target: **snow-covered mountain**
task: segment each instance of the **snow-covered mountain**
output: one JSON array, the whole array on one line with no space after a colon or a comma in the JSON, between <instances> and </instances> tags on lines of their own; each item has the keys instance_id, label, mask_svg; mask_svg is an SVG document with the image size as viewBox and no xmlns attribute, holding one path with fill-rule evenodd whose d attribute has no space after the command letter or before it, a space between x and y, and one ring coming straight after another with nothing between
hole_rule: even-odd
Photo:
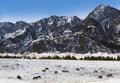
<instances>
[{"instance_id":1,"label":"snow-covered mountain","mask_svg":"<svg viewBox=\"0 0 120 83\"><path fill-rule=\"evenodd\" d=\"M11 33L19 29L21 29L28 25L29 24L23 21L19 21L17 22L14 24L15 23L5 22L1 22L0 25L0 37L2 37L6 34Z\"/></svg>"},{"instance_id":2,"label":"snow-covered mountain","mask_svg":"<svg viewBox=\"0 0 120 83\"><path fill-rule=\"evenodd\" d=\"M56 45L63 40L61 39L65 37L63 36L66 35L72 32L71 30L74 26L79 25L81 21L78 17L74 16L73 17L57 16L50 16L49 18L45 18L33 23L27 24L25 25L27 26L23 26L23 22L19 22L15 23L15 25L13 24L14 27L16 25L18 28L18 30L16 30L10 33L5 34L2 38L1 36L0 47L0 52L7 52L12 53L10 52L17 53L34 52L40 52L38 53L49 51L56 51L58 49ZM24 27L20 28L22 26Z\"/></svg>"},{"instance_id":3,"label":"snow-covered mountain","mask_svg":"<svg viewBox=\"0 0 120 83\"><path fill-rule=\"evenodd\" d=\"M85 44L87 45L87 49L87 50L93 53L96 52L102 51L101 52L115 53L120 51L120 34L119 30L120 26L119 27L120 23L120 12L119 10L112 7L103 5L99 5L99 6L95 8L96 9L92 11L79 27L86 27L83 30L85 31L84 34L86 38L85 37L86 42L90 42ZM86 47L84 47L85 48L86 50ZM80 43L81 45L81 42Z\"/></svg>"},{"instance_id":4,"label":"snow-covered mountain","mask_svg":"<svg viewBox=\"0 0 120 83\"><path fill-rule=\"evenodd\" d=\"M44 18L38 21L31 23L26 23L22 21L16 22L15 24L7 22L1 23L0 24L0 34L1 38L0 43L0 52L2 53L6 52L11 53L22 53L35 52L39 53L46 52L53 52L57 51L62 52L69 52L82 53L86 53L90 52L91 53L100 52L115 53L120 52L120 10L116 9L112 7L103 5L100 5L94 9L86 18L87 19L82 20L75 16L71 17L61 16L51 16L47 18Z\"/></svg>"}]
</instances>

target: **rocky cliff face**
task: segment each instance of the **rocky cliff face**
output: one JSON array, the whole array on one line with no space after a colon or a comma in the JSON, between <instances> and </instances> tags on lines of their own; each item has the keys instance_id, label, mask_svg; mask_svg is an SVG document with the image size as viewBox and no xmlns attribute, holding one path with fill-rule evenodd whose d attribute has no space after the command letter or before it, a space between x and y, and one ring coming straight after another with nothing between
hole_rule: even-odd
<instances>
[{"instance_id":1,"label":"rocky cliff face","mask_svg":"<svg viewBox=\"0 0 120 83\"><path fill-rule=\"evenodd\" d=\"M1 35L0 33L1 38L0 43L0 52L2 53L6 52L11 53L25 53L30 52L28 53L35 52L39 53L46 52L53 52L57 51L62 52L67 52L84 53L91 52L89 53L101 52L116 53L120 52L120 11L112 7L103 5L100 5L94 9L87 17L86 19L82 20L75 16L71 17L61 16L53 16L39 20L39 21L32 23L28 23L30 24L21 21L14 24L12 23L0 23L0 29Z\"/></svg>"},{"instance_id":2,"label":"rocky cliff face","mask_svg":"<svg viewBox=\"0 0 120 83\"><path fill-rule=\"evenodd\" d=\"M48 18L45 18L36 22L28 24L22 28L18 28L20 29L13 31L12 33L4 34L6 35L2 37L0 42L1 46L0 46L3 50L0 52L7 52L11 53L11 52L15 53L19 53L34 52L38 52L38 53L51 51L53 52L58 50L56 49L62 49L58 44L60 43L58 42L62 43L62 39L60 39L65 37L63 36L73 32L70 30L75 26L79 24L81 21L78 17L74 16L73 17L57 16L52 16ZM57 48L57 44L59 47L60 48Z\"/></svg>"},{"instance_id":3,"label":"rocky cliff face","mask_svg":"<svg viewBox=\"0 0 120 83\"><path fill-rule=\"evenodd\" d=\"M21 21L17 21L19 22L14 23L16 24L8 22L4 22L0 23L0 37L2 37L7 34L10 33L12 33L17 30L22 29L26 26L28 25L28 23Z\"/></svg>"},{"instance_id":4,"label":"rocky cliff face","mask_svg":"<svg viewBox=\"0 0 120 83\"><path fill-rule=\"evenodd\" d=\"M79 27L84 27L83 31L84 29L84 32L85 30L84 35L87 35L87 39L86 41L90 43L86 45L88 46L86 47L90 47L90 49L88 48L86 48L90 51L88 52L92 52L92 53L101 51L102 52L114 53L119 52L119 47L120 49L119 42L119 38L120 34L119 31L120 15L120 11L112 7L103 5L99 5L99 6L95 8L96 9L92 11Z\"/></svg>"}]
</instances>

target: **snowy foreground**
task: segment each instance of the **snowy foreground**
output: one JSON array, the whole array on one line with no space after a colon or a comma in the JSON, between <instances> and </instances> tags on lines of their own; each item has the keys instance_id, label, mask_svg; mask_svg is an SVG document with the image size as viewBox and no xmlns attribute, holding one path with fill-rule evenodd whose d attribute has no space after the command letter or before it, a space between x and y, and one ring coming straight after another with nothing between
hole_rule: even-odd
<instances>
[{"instance_id":1,"label":"snowy foreground","mask_svg":"<svg viewBox=\"0 0 120 83\"><path fill-rule=\"evenodd\" d=\"M0 59L0 83L120 83L120 62L114 61L84 61L60 60L37 60L13 59ZM19 75L20 75L22 79L23 80L18 80L17 77ZM36 77L39 76L42 78L32 79L35 77Z\"/></svg>"}]
</instances>

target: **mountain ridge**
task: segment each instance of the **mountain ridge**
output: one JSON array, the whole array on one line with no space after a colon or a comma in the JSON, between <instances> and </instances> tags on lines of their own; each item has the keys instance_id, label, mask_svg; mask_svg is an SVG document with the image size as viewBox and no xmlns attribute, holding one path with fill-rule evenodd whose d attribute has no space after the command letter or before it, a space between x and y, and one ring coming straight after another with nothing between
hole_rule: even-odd
<instances>
[{"instance_id":1,"label":"mountain ridge","mask_svg":"<svg viewBox=\"0 0 120 83\"><path fill-rule=\"evenodd\" d=\"M4 31L0 30L0 32L4 32L1 36L0 45L0 53L6 53L4 52L11 53L30 53L35 52L39 53L48 52L53 52L58 51L63 53L64 52L84 53L89 53L87 52L94 53L100 52L115 53L119 53L120 51L120 10L116 9L112 7L103 5L100 5L94 9L84 20L79 19L77 16L70 17L64 16L51 16L47 18L44 18L38 21L30 23L23 22L23 21L16 22L15 24L10 23L6 24L6 26L8 26L9 25L10 27L6 27L9 28L13 27L13 30L9 32L5 31L6 29L4 30L4 27L1 27L3 30ZM2 26L1 24L0 22L0 26ZM9 24L11 24L11 26L10 25Z\"/></svg>"}]
</instances>

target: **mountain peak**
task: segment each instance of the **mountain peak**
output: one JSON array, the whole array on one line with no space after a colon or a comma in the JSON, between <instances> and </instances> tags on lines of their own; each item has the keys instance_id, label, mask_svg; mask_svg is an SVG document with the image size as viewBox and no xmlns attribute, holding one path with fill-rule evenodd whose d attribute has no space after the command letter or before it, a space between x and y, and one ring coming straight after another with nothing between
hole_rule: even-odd
<instances>
[{"instance_id":1,"label":"mountain peak","mask_svg":"<svg viewBox=\"0 0 120 83\"><path fill-rule=\"evenodd\" d=\"M17 21L16 24L18 23L19 24L27 23L24 21Z\"/></svg>"},{"instance_id":2,"label":"mountain peak","mask_svg":"<svg viewBox=\"0 0 120 83\"><path fill-rule=\"evenodd\" d=\"M120 15L120 11L117 9L108 5L109 6L106 6L102 4L97 7L89 14L87 18L91 18L99 22L100 22L104 19L108 19L111 20L118 17Z\"/></svg>"},{"instance_id":3,"label":"mountain peak","mask_svg":"<svg viewBox=\"0 0 120 83\"><path fill-rule=\"evenodd\" d=\"M97 13L102 12L104 11L107 6L106 6L102 4L98 5L100 6L97 6L93 12Z\"/></svg>"},{"instance_id":4,"label":"mountain peak","mask_svg":"<svg viewBox=\"0 0 120 83\"><path fill-rule=\"evenodd\" d=\"M101 5L98 5L98 7L105 7L107 6L103 4L99 4Z\"/></svg>"},{"instance_id":5,"label":"mountain peak","mask_svg":"<svg viewBox=\"0 0 120 83\"><path fill-rule=\"evenodd\" d=\"M14 26L14 24L10 22L1 22L0 25L0 27L9 27Z\"/></svg>"}]
</instances>

